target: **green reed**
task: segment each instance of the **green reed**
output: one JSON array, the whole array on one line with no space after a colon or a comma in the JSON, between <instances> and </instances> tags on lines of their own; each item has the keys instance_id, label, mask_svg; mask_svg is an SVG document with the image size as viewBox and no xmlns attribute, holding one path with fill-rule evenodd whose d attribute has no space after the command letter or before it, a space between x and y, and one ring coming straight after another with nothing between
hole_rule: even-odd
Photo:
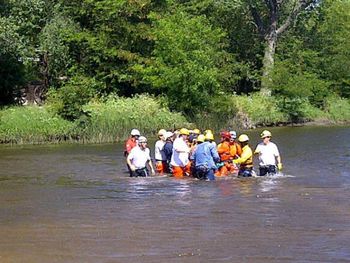
<instances>
[{"instance_id":1,"label":"green reed","mask_svg":"<svg viewBox=\"0 0 350 263\"><path fill-rule=\"evenodd\" d=\"M86 123L80 128L79 133L83 140L95 143L106 142L120 141L125 139L129 136L131 129L135 128L139 129L142 134L146 136L154 136L159 129L173 130L175 128L187 127L190 125L184 116L178 113L170 112L166 106L162 106L159 100L146 95L141 95L132 98L110 97L102 101L100 100L93 101L84 106L84 110L89 117Z\"/></svg>"},{"instance_id":2,"label":"green reed","mask_svg":"<svg viewBox=\"0 0 350 263\"><path fill-rule=\"evenodd\" d=\"M22 107L18 106L5 109L0 111L0 143L11 143L20 144L31 143L56 142L67 140L71 134L74 124L69 122L50 112L44 107L30 106Z\"/></svg>"}]
</instances>

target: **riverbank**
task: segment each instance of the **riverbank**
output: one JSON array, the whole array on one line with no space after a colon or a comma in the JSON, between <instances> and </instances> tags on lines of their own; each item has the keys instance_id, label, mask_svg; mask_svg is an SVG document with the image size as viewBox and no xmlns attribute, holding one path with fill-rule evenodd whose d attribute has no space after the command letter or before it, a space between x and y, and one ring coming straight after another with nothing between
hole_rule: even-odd
<instances>
[{"instance_id":1,"label":"riverbank","mask_svg":"<svg viewBox=\"0 0 350 263\"><path fill-rule=\"evenodd\" d=\"M179 113L172 112L158 99L147 96L143 96L132 98L125 98L111 97L104 101L96 100L90 102L83 107L84 114L79 118L73 121L64 120L56 111L54 105L49 104L42 107L32 106L12 107L0 110L0 144L32 144L55 143L108 143L122 141L127 138L131 129L136 128L149 137L156 136L157 131L162 128L172 130L183 127L193 128L197 127L202 130L209 128L217 132L223 129L232 129L240 131L262 127L285 126L317 126L350 125L350 104L348 100L330 98L326 103L327 107L323 111L304 102L298 109L298 115L294 115L290 112L283 111L278 106L278 102L274 97L266 98L256 95L251 96L233 96L229 98L229 102L232 107L229 111L220 109L216 111L195 116L190 119Z\"/></svg>"}]
</instances>

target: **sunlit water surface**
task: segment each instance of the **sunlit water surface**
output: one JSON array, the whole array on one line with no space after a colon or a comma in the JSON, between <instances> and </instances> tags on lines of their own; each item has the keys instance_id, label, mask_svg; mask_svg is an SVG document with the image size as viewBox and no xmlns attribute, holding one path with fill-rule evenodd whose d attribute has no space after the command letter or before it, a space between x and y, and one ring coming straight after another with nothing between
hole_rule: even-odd
<instances>
[{"instance_id":1,"label":"sunlit water surface","mask_svg":"<svg viewBox=\"0 0 350 263\"><path fill-rule=\"evenodd\" d=\"M284 176L245 179L223 178L214 182L205 182L188 179L178 180L169 177L129 178L127 174L121 145L69 145L0 147L0 262L221 262L350 262L350 127L305 127L301 128L273 128L273 139L278 145L282 155L284 167ZM259 130L249 133L254 146L258 141Z\"/></svg>"}]
</instances>

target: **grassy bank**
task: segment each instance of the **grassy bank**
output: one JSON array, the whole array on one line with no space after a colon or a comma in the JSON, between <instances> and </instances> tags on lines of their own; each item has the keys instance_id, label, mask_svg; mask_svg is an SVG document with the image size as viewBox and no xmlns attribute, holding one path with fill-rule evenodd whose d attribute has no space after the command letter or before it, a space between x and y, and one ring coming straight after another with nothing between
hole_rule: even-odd
<instances>
[{"instance_id":1,"label":"grassy bank","mask_svg":"<svg viewBox=\"0 0 350 263\"><path fill-rule=\"evenodd\" d=\"M121 141L127 138L132 128L137 128L147 136L154 136L159 129L164 128L170 130L182 127L197 127L203 129L212 129L216 131L223 129L247 129L261 126L286 125L297 119L298 123L312 122L317 123L350 123L350 104L349 100L333 97L329 97L324 103L323 111L313 106L307 101L282 101L273 97L266 98L256 94L251 96L230 96L224 106L210 113L203 113L190 120L196 124L190 124L183 115L169 111L162 101L149 96L139 96L132 98L109 97L104 99L94 100L83 106L84 115L75 121L68 121L59 116L49 104L43 107L32 106L7 108L0 111L0 143L28 144L43 143L55 143L67 141L72 142L80 142L99 143ZM281 105L285 107L289 103L296 104L298 108L287 111Z\"/></svg>"},{"instance_id":2,"label":"grassy bank","mask_svg":"<svg viewBox=\"0 0 350 263\"><path fill-rule=\"evenodd\" d=\"M43 107L32 106L7 108L0 111L0 143L29 144L45 143L50 142L54 143L66 141L73 142L77 141L84 142L98 143L120 141L126 139L133 128L138 128L144 134L148 136L155 135L160 128L171 129L186 126L190 126L185 117L178 113L171 112L158 100L152 97L146 96L140 96L132 98L126 98L112 97L102 100L95 100L83 106L85 114L81 117L73 122L65 120L56 113L53 106L47 105Z\"/></svg>"}]
</instances>

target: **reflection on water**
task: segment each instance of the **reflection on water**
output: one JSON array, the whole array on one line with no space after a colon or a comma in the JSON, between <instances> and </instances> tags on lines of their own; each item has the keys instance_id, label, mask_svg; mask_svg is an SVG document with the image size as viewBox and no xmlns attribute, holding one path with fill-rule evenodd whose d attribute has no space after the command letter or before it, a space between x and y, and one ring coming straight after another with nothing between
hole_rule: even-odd
<instances>
[{"instance_id":1,"label":"reflection on water","mask_svg":"<svg viewBox=\"0 0 350 263\"><path fill-rule=\"evenodd\" d=\"M220 178L214 182L206 182L189 179L179 180L167 177L129 178L125 166L121 145L67 145L7 147L0 147L0 262L222 262L348 262L350 258L350 211L349 207L350 187L350 153L349 128L318 128L306 127L273 129L274 138L282 153L285 175L260 178ZM259 131L254 131L249 134L253 139L258 137Z\"/></svg>"}]
</instances>

